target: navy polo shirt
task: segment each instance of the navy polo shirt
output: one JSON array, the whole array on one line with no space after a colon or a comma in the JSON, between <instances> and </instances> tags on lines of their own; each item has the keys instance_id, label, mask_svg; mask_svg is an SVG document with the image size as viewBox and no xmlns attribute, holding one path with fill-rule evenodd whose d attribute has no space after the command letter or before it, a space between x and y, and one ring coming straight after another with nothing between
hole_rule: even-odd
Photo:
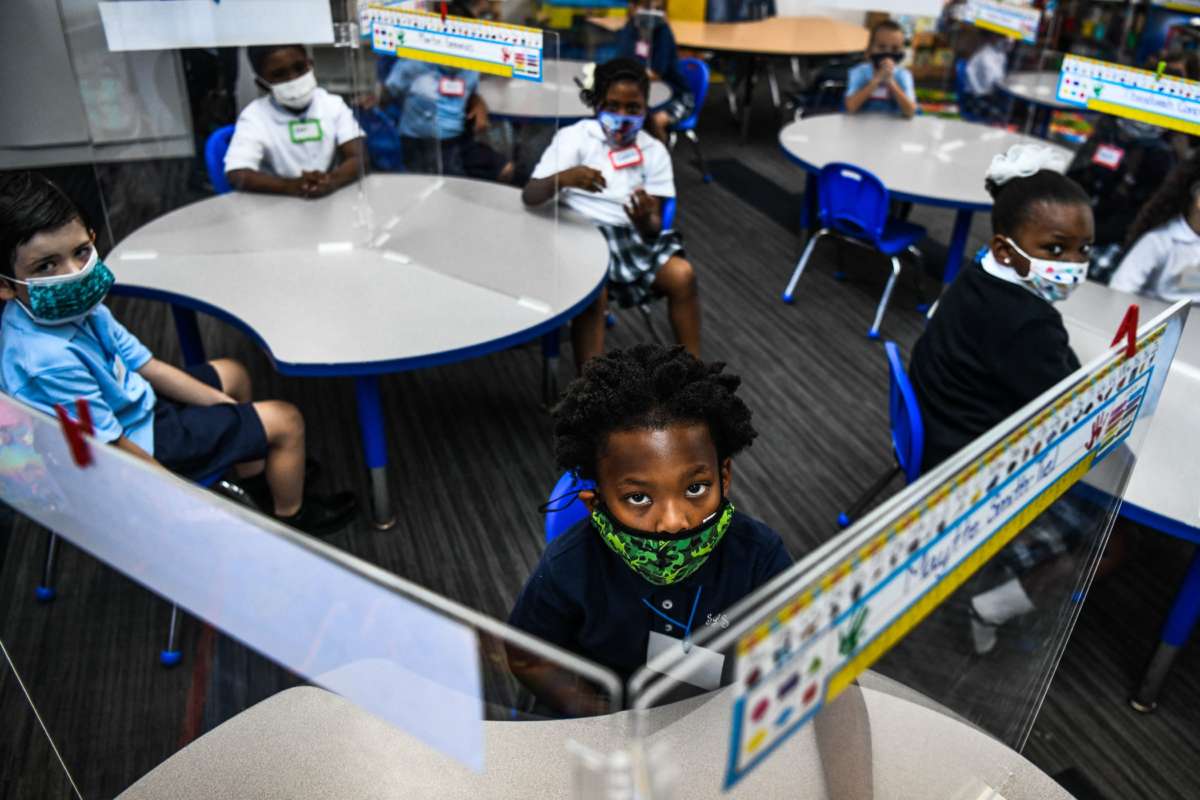
<instances>
[{"instance_id":1,"label":"navy polo shirt","mask_svg":"<svg viewBox=\"0 0 1200 800\"><path fill-rule=\"evenodd\" d=\"M518 598L508 623L614 671L625 681L645 663L650 630L681 639L698 589L703 586L692 626L692 638L708 624L720 624L722 612L793 564L778 534L760 522L736 511L721 543L700 568L685 580L669 586L656 586L643 579L603 542L587 518L550 543ZM680 624L671 623L654 613L642 602L643 598Z\"/></svg>"}]
</instances>

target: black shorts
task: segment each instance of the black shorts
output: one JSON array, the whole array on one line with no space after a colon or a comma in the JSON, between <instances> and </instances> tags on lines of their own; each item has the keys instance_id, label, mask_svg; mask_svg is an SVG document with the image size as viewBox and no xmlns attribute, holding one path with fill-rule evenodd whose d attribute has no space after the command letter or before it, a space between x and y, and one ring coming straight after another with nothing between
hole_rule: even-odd
<instances>
[{"instance_id":1,"label":"black shorts","mask_svg":"<svg viewBox=\"0 0 1200 800\"><path fill-rule=\"evenodd\" d=\"M155 406L154 429L154 458L172 472L195 481L221 475L235 465L264 458L267 451L266 432L252 404L222 404L210 406L185 405L160 397ZM184 368L189 375L214 388L221 389L219 377L212 365L206 363Z\"/></svg>"}]
</instances>

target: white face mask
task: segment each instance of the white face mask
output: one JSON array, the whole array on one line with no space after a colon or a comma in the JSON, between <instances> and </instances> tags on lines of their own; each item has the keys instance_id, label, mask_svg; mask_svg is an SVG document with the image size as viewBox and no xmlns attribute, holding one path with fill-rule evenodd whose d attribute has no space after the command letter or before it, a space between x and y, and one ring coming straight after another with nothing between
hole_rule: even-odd
<instances>
[{"instance_id":1,"label":"white face mask","mask_svg":"<svg viewBox=\"0 0 1200 800\"><path fill-rule=\"evenodd\" d=\"M1088 262L1056 261L1036 258L1025 253L1011 238L1005 237L1009 245L1029 262L1030 268L1028 274L1022 277L1034 292L1049 302L1059 302L1064 300L1087 278Z\"/></svg>"},{"instance_id":2,"label":"white face mask","mask_svg":"<svg viewBox=\"0 0 1200 800\"><path fill-rule=\"evenodd\" d=\"M293 110L303 110L310 104L317 85L314 71L310 68L306 73L292 80L270 86L271 93L278 104Z\"/></svg>"}]
</instances>

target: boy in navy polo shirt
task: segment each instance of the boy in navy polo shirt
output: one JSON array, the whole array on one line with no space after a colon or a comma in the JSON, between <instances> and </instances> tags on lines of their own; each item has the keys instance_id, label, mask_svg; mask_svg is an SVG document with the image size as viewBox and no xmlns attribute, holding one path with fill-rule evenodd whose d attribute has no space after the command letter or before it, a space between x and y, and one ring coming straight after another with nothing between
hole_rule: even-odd
<instances>
[{"instance_id":1,"label":"boy in navy polo shirt","mask_svg":"<svg viewBox=\"0 0 1200 800\"><path fill-rule=\"evenodd\" d=\"M724 364L704 364L681 348L643 345L591 359L555 411L555 448L558 465L596 483L596 490L579 492L591 516L549 544L508 619L513 626L609 668L625 679L664 649L684 646L703 626L792 564L779 536L763 524L735 510L729 499L733 456L752 443L751 411L735 393L741 378L722 372ZM554 668L530 656L510 653L510 667L542 703L561 712L580 714L604 707L563 688Z\"/></svg>"},{"instance_id":2,"label":"boy in navy polo shirt","mask_svg":"<svg viewBox=\"0 0 1200 800\"><path fill-rule=\"evenodd\" d=\"M31 172L16 172L0 176L0 300L5 302L0 326L0 391L53 416L56 403L73 411L76 398L87 400L97 439L196 481L235 467L253 496L271 505L276 518L309 533L332 533L353 519L355 504L352 494L319 497L304 492L305 442L303 417L293 405L279 401L250 402L250 377L239 363L224 358L181 371L157 359L115 319L102 302L115 279L96 253L94 238L73 202L50 181Z\"/></svg>"}]
</instances>

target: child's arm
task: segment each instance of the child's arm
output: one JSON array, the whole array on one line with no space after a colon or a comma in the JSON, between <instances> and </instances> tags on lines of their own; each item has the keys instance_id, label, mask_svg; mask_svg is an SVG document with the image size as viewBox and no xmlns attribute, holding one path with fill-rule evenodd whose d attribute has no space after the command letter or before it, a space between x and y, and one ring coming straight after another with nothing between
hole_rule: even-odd
<instances>
[{"instance_id":1,"label":"child's arm","mask_svg":"<svg viewBox=\"0 0 1200 800\"><path fill-rule=\"evenodd\" d=\"M486 130L490 124L489 120L488 109L486 103L480 95L473 93L468 100L466 106L466 120L473 124L473 129L476 133L480 133Z\"/></svg>"},{"instance_id":2,"label":"child's arm","mask_svg":"<svg viewBox=\"0 0 1200 800\"><path fill-rule=\"evenodd\" d=\"M887 82L888 87L892 97L898 105L902 115L906 118L911 118L915 115L916 109L915 99L910 93L909 89L906 85L902 85L894 69Z\"/></svg>"},{"instance_id":3,"label":"child's arm","mask_svg":"<svg viewBox=\"0 0 1200 800\"><path fill-rule=\"evenodd\" d=\"M508 665L513 675L543 704L564 715L574 717L598 716L620 710L613 707L611 700L600 693L596 688L577 675L557 665L510 644L506 644Z\"/></svg>"},{"instance_id":4,"label":"child's arm","mask_svg":"<svg viewBox=\"0 0 1200 800\"><path fill-rule=\"evenodd\" d=\"M136 371L147 380L158 395L186 405L207 406L225 403L235 403L233 399L226 394L201 382L183 371L157 359L153 358Z\"/></svg>"},{"instance_id":5,"label":"child's arm","mask_svg":"<svg viewBox=\"0 0 1200 800\"><path fill-rule=\"evenodd\" d=\"M241 191L279 194L293 196L302 196L304 188L303 178L284 178L251 169L236 169L225 174L233 189Z\"/></svg>"},{"instance_id":6,"label":"child's arm","mask_svg":"<svg viewBox=\"0 0 1200 800\"><path fill-rule=\"evenodd\" d=\"M638 188L630 197L629 201L625 208L626 214L644 242L654 242L658 237L662 229L661 200L648 194L643 188Z\"/></svg>"},{"instance_id":7,"label":"child's arm","mask_svg":"<svg viewBox=\"0 0 1200 800\"><path fill-rule=\"evenodd\" d=\"M601 171L589 167L580 165L540 179L531 179L522 191L522 201L527 206L538 206L552 199L561 188L576 188L595 193L603 191L606 187L606 182Z\"/></svg>"},{"instance_id":8,"label":"child's arm","mask_svg":"<svg viewBox=\"0 0 1200 800\"><path fill-rule=\"evenodd\" d=\"M360 137L343 143L338 149L343 161L335 168L327 172L306 172L300 177L304 183L303 196L309 198L323 197L357 180L364 164L362 145L363 139Z\"/></svg>"},{"instance_id":9,"label":"child's arm","mask_svg":"<svg viewBox=\"0 0 1200 800\"><path fill-rule=\"evenodd\" d=\"M876 69L869 80L860 88L846 95L844 99L845 111L850 114L857 113L884 80L883 69Z\"/></svg>"},{"instance_id":10,"label":"child's arm","mask_svg":"<svg viewBox=\"0 0 1200 800\"><path fill-rule=\"evenodd\" d=\"M157 461L148 453L136 444L123 435L112 442L113 446L152 464L159 465Z\"/></svg>"}]
</instances>

